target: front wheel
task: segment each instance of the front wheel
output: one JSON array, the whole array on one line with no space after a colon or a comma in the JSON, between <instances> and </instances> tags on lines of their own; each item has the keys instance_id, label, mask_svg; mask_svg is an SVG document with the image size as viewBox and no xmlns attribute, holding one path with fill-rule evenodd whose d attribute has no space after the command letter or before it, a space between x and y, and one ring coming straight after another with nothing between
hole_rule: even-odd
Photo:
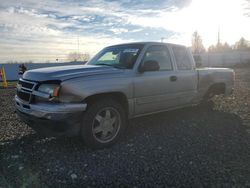
<instances>
[{"instance_id":1,"label":"front wheel","mask_svg":"<svg viewBox=\"0 0 250 188\"><path fill-rule=\"evenodd\" d=\"M101 148L109 146L113 144L118 141L124 131L126 122L126 116L123 108L121 104L111 99L107 99L105 100L99 100L90 105L88 109L84 115L82 127L81 131L81 135L83 139L87 145L93 148Z\"/></svg>"}]
</instances>

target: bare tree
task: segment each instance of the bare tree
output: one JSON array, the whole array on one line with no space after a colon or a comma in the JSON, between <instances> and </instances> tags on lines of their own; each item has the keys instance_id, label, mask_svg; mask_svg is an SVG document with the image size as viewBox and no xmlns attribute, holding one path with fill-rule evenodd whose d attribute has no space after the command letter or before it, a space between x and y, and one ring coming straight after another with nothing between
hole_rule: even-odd
<instances>
[{"instance_id":1,"label":"bare tree","mask_svg":"<svg viewBox=\"0 0 250 188\"><path fill-rule=\"evenodd\" d=\"M247 40L242 37L241 36L240 40L235 43L234 48L237 50L241 50L250 49L250 44Z\"/></svg>"},{"instance_id":2,"label":"bare tree","mask_svg":"<svg viewBox=\"0 0 250 188\"><path fill-rule=\"evenodd\" d=\"M88 53L84 53L72 52L68 54L68 60L71 61L88 61L90 58L90 54Z\"/></svg>"},{"instance_id":3,"label":"bare tree","mask_svg":"<svg viewBox=\"0 0 250 188\"><path fill-rule=\"evenodd\" d=\"M226 41L222 46L222 50L225 51L231 51L232 49L232 48Z\"/></svg>"},{"instance_id":4,"label":"bare tree","mask_svg":"<svg viewBox=\"0 0 250 188\"><path fill-rule=\"evenodd\" d=\"M220 52L231 51L232 49L232 48L227 42L223 43L225 44L219 43L218 42L216 46L212 45L208 47L208 52Z\"/></svg>"},{"instance_id":5,"label":"bare tree","mask_svg":"<svg viewBox=\"0 0 250 188\"><path fill-rule=\"evenodd\" d=\"M213 45L212 45L208 47L208 52L216 52L216 47Z\"/></svg>"},{"instance_id":6,"label":"bare tree","mask_svg":"<svg viewBox=\"0 0 250 188\"><path fill-rule=\"evenodd\" d=\"M198 33L199 32L195 31L192 36L192 52L196 54L201 53L205 51L205 49L203 45L201 37Z\"/></svg>"}]
</instances>

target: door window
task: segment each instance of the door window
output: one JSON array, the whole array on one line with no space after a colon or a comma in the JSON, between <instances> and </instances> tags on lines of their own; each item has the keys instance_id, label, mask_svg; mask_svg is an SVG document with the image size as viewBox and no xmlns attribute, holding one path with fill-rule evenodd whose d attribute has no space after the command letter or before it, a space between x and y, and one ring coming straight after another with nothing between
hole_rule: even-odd
<instances>
[{"instance_id":1,"label":"door window","mask_svg":"<svg viewBox=\"0 0 250 188\"><path fill-rule=\"evenodd\" d=\"M148 48L145 54L143 61L143 63L150 60L157 61L159 63L160 69L161 70L173 70L172 64L169 52L166 46L156 45Z\"/></svg>"}]
</instances>

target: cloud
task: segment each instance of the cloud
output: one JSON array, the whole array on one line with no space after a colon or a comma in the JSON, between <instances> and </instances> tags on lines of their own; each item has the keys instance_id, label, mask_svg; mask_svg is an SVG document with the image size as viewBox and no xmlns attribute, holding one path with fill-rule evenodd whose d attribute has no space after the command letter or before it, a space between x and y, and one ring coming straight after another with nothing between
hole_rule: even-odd
<instances>
[{"instance_id":1,"label":"cloud","mask_svg":"<svg viewBox=\"0 0 250 188\"><path fill-rule=\"evenodd\" d=\"M190 4L191 0L158 0L157 2L154 0L136 0L138 1L130 0L124 0L122 1L110 1L113 2L120 2L119 5L125 9L132 10L143 10L141 11L148 10L161 10L170 9L174 7L181 8L182 8ZM111 2L108 0L106 0L106 2Z\"/></svg>"},{"instance_id":2,"label":"cloud","mask_svg":"<svg viewBox=\"0 0 250 188\"><path fill-rule=\"evenodd\" d=\"M80 50L94 54L104 46L118 43L134 41L160 41L161 36L167 39L166 41L190 45L192 31L198 30L204 38L205 43L210 44L214 41L211 38L215 37L218 30L219 21L223 22L221 29L222 33L226 29L230 29L230 22L225 21L229 15L232 23L237 25L238 28L232 28L236 32L248 37L248 29L241 31L244 25L250 19L246 17L248 9L246 4L245 17L239 14L242 9L241 4L242 0L233 0L229 2L221 0L230 7L224 7L221 11L224 13L220 15L219 8L224 5L214 0L207 1L203 0L160 0L156 2L152 0L78 0L47 0L43 1L25 0L20 1L16 0L1 1L0 8L0 49L0 61L13 60L23 60L44 61L48 60L53 61L60 56L61 61L65 61L68 53L79 50L77 44L79 38ZM231 38L234 40L239 36L231 34ZM217 19L218 15L221 20ZM230 10L234 7L234 11Z\"/></svg>"},{"instance_id":3,"label":"cloud","mask_svg":"<svg viewBox=\"0 0 250 188\"><path fill-rule=\"evenodd\" d=\"M54 0L41 2L37 3L31 0L19 1L11 0L7 2L3 2L0 6L0 32L1 36L0 43L0 48L5 49L0 52L0 61L23 59L21 60L27 60L31 59L35 61L53 60L59 57L65 61L68 53L77 50L77 38L79 38L81 50L85 50L90 53L93 54L103 46L122 42L127 42L136 40L140 36L146 36L153 40L160 38L155 33L158 31L148 27L139 26L128 21L127 17L132 15L136 16L158 14L157 10L155 11L143 10L144 5L135 14L130 8L133 3L128 1L124 2L116 1L107 2L95 0L93 1L58 1ZM133 5L138 7L138 1ZM165 32L159 28L160 33Z\"/></svg>"},{"instance_id":4,"label":"cloud","mask_svg":"<svg viewBox=\"0 0 250 188\"><path fill-rule=\"evenodd\" d=\"M248 17L250 17L250 0L245 0L244 4L243 2L244 11L244 15Z\"/></svg>"}]
</instances>

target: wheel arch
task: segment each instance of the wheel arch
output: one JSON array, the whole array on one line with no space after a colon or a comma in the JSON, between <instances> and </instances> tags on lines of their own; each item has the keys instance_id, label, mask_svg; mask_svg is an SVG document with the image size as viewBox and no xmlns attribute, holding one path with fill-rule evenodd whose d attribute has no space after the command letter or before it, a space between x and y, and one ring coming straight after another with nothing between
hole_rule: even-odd
<instances>
[{"instance_id":1,"label":"wheel arch","mask_svg":"<svg viewBox=\"0 0 250 188\"><path fill-rule=\"evenodd\" d=\"M87 109L88 107L88 106L94 103L95 101L100 100L107 98L114 100L120 103L125 110L126 116L128 115L129 106L127 97L124 93L120 92L107 92L103 93L100 93L91 95L85 98L84 100L87 104Z\"/></svg>"},{"instance_id":2,"label":"wheel arch","mask_svg":"<svg viewBox=\"0 0 250 188\"><path fill-rule=\"evenodd\" d=\"M220 83L215 83L209 86L204 96L204 98L208 98L212 93L213 97L214 95L225 94L226 90L226 83L222 82L218 82Z\"/></svg>"}]
</instances>

